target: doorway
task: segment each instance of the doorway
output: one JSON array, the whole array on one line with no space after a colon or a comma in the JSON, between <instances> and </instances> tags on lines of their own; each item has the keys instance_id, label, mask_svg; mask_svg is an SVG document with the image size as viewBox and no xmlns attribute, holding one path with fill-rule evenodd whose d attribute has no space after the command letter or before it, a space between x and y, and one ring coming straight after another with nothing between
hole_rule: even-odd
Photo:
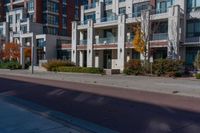
<instances>
[{"instance_id":1,"label":"doorway","mask_svg":"<svg viewBox=\"0 0 200 133\"><path fill-rule=\"evenodd\" d=\"M103 63L103 67L106 69L111 69L112 67L112 50L104 50L103 56L104 54L103 58L104 62Z\"/></svg>"}]
</instances>

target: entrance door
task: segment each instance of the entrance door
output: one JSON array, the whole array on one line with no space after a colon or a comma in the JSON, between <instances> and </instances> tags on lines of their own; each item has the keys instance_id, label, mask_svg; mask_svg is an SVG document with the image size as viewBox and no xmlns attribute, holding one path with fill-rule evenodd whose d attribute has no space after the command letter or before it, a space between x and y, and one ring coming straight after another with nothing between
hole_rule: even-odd
<instances>
[{"instance_id":1,"label":"entrance door","mask_svg":"<svg viewBox=\"0 0 200 133\"><path fill-rule=\"evenodd\" d=\"M83 67L87 67L87 51L84 51L83 56Z\"/></svg>"},{"instance_id":2,"label":"entrance door","mask_svg":"<svg viewBox=\"0 0 200 133\"><path fill-rule=\"evenodd\" d=\"M104 53L104 58L103 56L104 60L104 64L103 65L105 66L102 66L106 69L111 69L112 67L112 50L105 50Z\"/></svg>"}]
</instances>

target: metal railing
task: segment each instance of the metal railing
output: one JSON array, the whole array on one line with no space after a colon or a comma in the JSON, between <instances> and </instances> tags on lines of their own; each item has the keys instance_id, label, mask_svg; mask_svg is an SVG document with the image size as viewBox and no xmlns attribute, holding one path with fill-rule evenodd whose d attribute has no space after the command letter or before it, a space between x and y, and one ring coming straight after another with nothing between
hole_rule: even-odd
<instances>
[{"instance_id":1,"label":"metal railing","mask_svg":"<svg viewBox=\"0 0 200 133\"><path fill-rule=\"evenodd\" d=\"M164 9L157 9L151 10L151 15L158 14L167 13L168 9L168 8Z\"/></svg>"},{"instance_id":2,"label":"metal railing","mask_svg":"<svg viewBox=\"0 0 200 133\"><path fill-rule=\"evenodd\" d=\"M79 44L82 45L87 45L87 40L79 40Z\"/></svg>"},{"instance_id":3,"label":"metal railing","mask_svg":"<svg viewBox=\"0 0 200 133\"><path fill-rule=\"evenodd\" d=\"M200 42L200 37L188 37L187 39L186 37L186 42Z\"/></svg>"},{"instance_id":4,"label":"metal railing","mask_svg":"<svg viewBox=\"0 0 200 133\"><path fill-rule=\"evenodd\" d=\"M96 3L90 3L92 4L84 5L84 9L86 10L96 8Z\"/></svg>"},{"instance_id":5,"label":"metal railing","mask_svg":"<svg viewBox=\"0 0 200 133\"><path fill-rule=\"evenodd\" d=\"M96 39L96 44L107 44L116 43L117 41L117 37L112 37L108 38L102 38Z\"/></svg>"},{"instance_id":6,"label":"metal railing","mask_svg":"<svg viewBox=\"0 0 200 133\"><path fill-rule=\"evenodd\" d=\"M99 19L97 19L97 23L98 22L99 22L98 20L100 20L100 22L108 22L117 20L118 18L118 16L114 15L115 16L103 17Z\"/></svg>"},{"instance_id":7,"label":"metal railing","mask_svg":"<svg viewBox=\"0 0 200 133\"><path fill-rule=\"evenodd\" d=\"M168 40L168 33L156 33L152 35L152 40Z\"/></svg>"}]
</instances>

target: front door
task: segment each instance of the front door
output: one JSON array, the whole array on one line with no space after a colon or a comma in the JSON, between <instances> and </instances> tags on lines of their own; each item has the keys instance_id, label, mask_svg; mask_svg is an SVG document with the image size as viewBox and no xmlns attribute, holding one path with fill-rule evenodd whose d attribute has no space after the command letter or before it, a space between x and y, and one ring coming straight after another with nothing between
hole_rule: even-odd
<instances>
[{"instance_id":1,"label":"front door","mask_svg":"<svg viewBox=\"0 0 200 133\"><path fill-rule=\"evenodd\" d=\"M104 53L104 68L107 69L111 69L112 67L112 50L105 50Z\"/></svg>"}]
</instances>

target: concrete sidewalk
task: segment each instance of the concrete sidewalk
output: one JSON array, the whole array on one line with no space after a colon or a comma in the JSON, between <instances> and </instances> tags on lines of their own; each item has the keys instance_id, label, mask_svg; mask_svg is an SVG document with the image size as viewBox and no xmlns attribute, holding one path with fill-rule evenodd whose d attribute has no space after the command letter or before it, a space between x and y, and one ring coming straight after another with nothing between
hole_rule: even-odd
<instances>
[{"instance_id":1,"label":"concrete sidewalk","mask_svg":"<svg viewBox=\"0 0 200 133\"><path fill-rule=\"evenodd\" d=\"M8 75L21 76L39 78L46 79L50 79L57 80L74 82L90 84L103 85L105 86L118 87L125 89L143 90L144 91L156 92L170 94L176 95L180 95L200 98L200 81L193 78L180 78L176 79L159 77L155 77L135 76L115 75L108 76L106 75L86 74L68 73L43 72L36 72L32 75L30 71L26 70L0 70L0 75Z\"/></svg>"}]
</instances>

